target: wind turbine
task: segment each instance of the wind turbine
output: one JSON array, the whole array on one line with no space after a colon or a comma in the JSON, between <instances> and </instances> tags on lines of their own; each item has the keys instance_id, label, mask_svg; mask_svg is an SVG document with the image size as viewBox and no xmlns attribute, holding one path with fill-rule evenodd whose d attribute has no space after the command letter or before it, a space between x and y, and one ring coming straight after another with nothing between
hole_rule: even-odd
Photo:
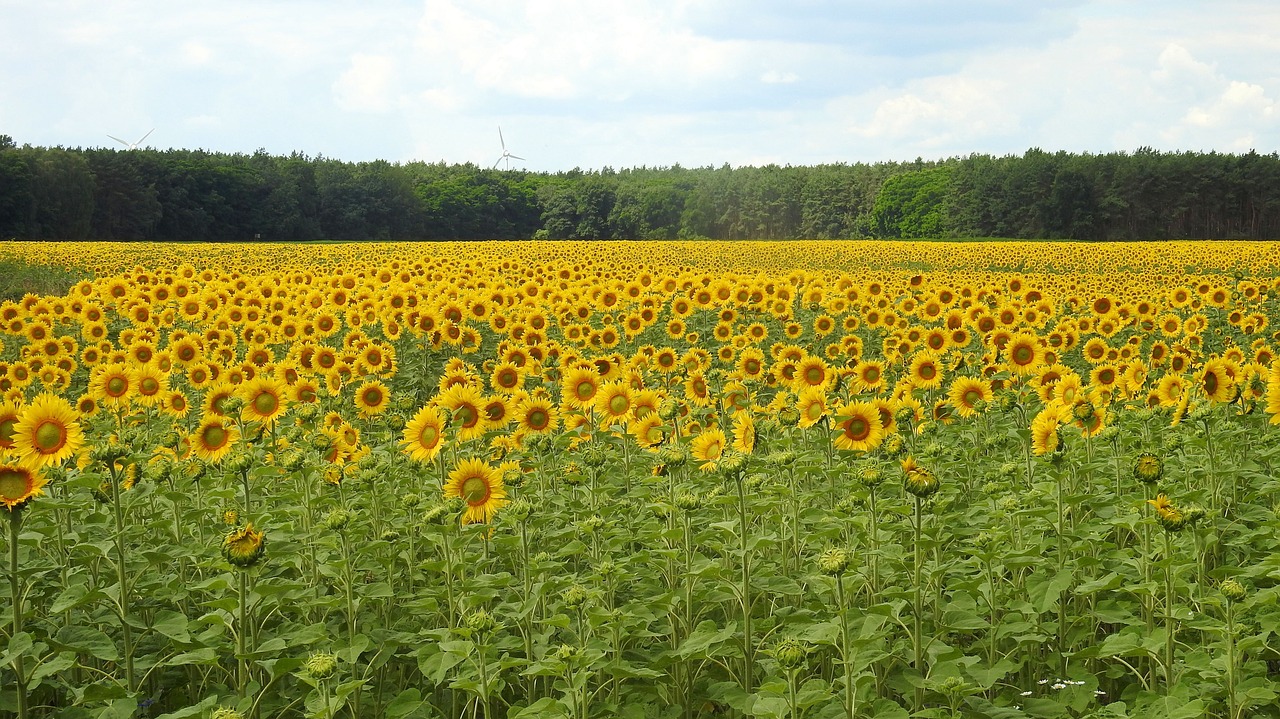
<instances>
[{"instance_id":1,"label":"wind turbine","mask_svg":"<svg viewBox=\"0 0 1280 719\"><path fill-rule=\"evenodd\" d=\"M141 138L135 142L131 143L116 137L108 134L107 136L126 146L127 149L132 150L138 149L142 142L146 140L149 135L153 133L155 128L153 128Z\"/></svg>"},{"instance_id":2,"label":"wind turbine","mask_svg":"<svg viewBox=\"0 0 1280 719\"><path fill-rule=\"evenodd\" d=\"M505 146L505 141L502 135L500 125L498 129L501 145L503 150L502 154L494 164L493 169L496 169L498 165L505 160L506 162L506 168L509 172L510 166L510 159L525 160L525 158L510 153Z\"/></svg>"}]
</instances>

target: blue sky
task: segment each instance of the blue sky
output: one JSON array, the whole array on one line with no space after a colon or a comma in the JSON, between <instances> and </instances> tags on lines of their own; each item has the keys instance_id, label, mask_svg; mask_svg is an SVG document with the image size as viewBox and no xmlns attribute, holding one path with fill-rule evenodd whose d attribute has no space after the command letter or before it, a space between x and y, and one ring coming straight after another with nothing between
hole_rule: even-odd
<instances>
[{"instance_id":1,"label":"blue sky","mask_svg":"<svg viewBox=\"0 0 1280 719\"><path fill-rule=\"evenodd\" d=\"M146 145L237 152L305 153L351 160L494 162L500 154L498 126L527 169L554 171L574 168L867 162L1042 149L1103 152L1148 146L1168 150L1274 153L1280 148L1280 3L1264 1L888 0L437 0L349 2L322 0L210 0L205 2L0 0L6 31L0 47L0 132L30 145L111 146L110 134L133 141L155 128Z\"/></svg>"}]
</instances>

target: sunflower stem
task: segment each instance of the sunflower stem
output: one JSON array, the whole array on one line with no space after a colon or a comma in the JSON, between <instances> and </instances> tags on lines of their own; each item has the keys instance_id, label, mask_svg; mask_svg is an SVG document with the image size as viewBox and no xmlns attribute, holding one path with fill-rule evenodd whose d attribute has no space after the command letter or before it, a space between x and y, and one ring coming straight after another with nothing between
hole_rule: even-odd
<instances>
[{"instance_id":1,"label":"sunflower stem","mask_svg":"<svg viewBox=\"0 0 1280 719\"><path fill-rule=\"evenodd\" d=\"M743 635L744 669L742 677L742 686L747 695L753 692L754 659L754 643L752 635L752 604L750 592L751 566L749 547L749 531L747 502L742 472L737 471L734 478L738 495L740 526L740 543L742 556L741 593L741 601L743 617Z\"/></svg>"},{"instance_id":2,"label":"sunflower stem","mask_svg":"<svg viewBox=\"0 0 1280 719\"><path fill-rule=\"evenodd\" d=\"M922 498L914 497L914 567L914 595L913 608L914 630L912 638L913 654L913 667L923 680L925 674L923 663L923 644L922 637L923 601L922 580L923 554L921 541L922 527ZM918 686L915 690L915 705L917 709L923 707L923 688Z\"/></svg>"},{"instance_id":3,"label":"sunflower stem","mask_svg":"<svg viewBox=\"0 0 1280 719\"><path fill-rule=\"evenodd\" d=\"M23 630L23 589L19 571L19 540L23 509L19 507L9 509L10 527L9 556L9 576L13 616L12 623L13 629L11 640L16 638ZM16 679L17 713L18 719L28 719L27 693L27 684L23 653L18 653L12 661Z\"/></svg>"},{"instance_id":4,"label":"sunflower stem","mask_svg":"<svg viewBox=\"0 0 1280 719\"><path fill-rule=\"evenodd\" d=\"M118 607L123 641L127 689L131 695L136 689L133 652L134 646L131 626L129 622L130 602L126 564L127 557L124 544L124 515L122 503L119 471L113 461L109 467L113 510L116 531L114 538L118 587Z\"/></svg>"},{"instance_id":5,"label":"sunflower stem","mask_svg":"<svg viewBox=\"0 0 1280 719\"><path fill-rule=\"evenodd\" d=\"M837 606L841 630L840 641L840 649L842 666L844 673L844 692L846 715L847 719L853 719L856 713L856 696L854 684L852 657L850 655L850 640L848 622L848 609L846 605L843 577L843 573L836 574Z\"/></svg>"}]
</instances>

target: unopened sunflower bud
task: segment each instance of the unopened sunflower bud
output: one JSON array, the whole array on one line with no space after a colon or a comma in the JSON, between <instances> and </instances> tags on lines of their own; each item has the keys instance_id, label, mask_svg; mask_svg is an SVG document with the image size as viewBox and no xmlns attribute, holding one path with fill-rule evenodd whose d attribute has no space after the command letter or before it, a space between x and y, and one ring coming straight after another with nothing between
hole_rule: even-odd
<instances>
[{"instance_id":1,"label":"unopened sunflower bud","mask_svg":"<svg viewBox=\"0 0 1280 719\"><path fill-rule=\"evenodd\" d=\"M345 528L352 518L351 512L345 509L334 509L325 517L325 527L330 531L340 531Z\"/></svg>"},{"instance_id":2,"label":"unopened sunflower bud","mask_svg":"<svg viewBox=\"0 0 1280 719\"><path fill-rule=\"evenodd\" d=\"M846 549L840 548L829 548L822 553L818 559L818 564L820 571L824 574L832 576L838 576L844 574L848 567L850 562L850 554Z\"/></svg>"},{"instance_id":3,"label":"unopened sunflower bud","mask_svg":"<svg viewBox=\"0 0 1280 719\"><path fill-rule=\"evenodd\" d=\"M600 577L606 580L613 578L618 574L618 565L612 560L608 559L604 559L596 566L596 570Z\"/></svg>"},{"instance_id":4,"label":"unopened sunflower bud","mask_svg":"<svg viewBox=\"0 0 1280 719\"><path fill-rule=\"evenodd\" d=\"M399 540L401 536L400 531L393 529L384 530L379 538L384 542L393 543Z\"/></svg>"},{"instance_id":5,"label":"unopened sunflower bud","mask_svg":"<svg viewBox=\"0 0 1280 719\"><path fill-rule=\"evenodd\" d=\"M1230 602L1237 602L1242 600L1246 597L1247 591L1245 587L1237 580L1229 578L1220 582L1219 589L1223 596Z\"/></svg>"},{"instance_id":6,"label":"unopened sunflower bud","mask_svg":"<svg viewBox=\"0 0 1280 719\"><path fill-rule=\"evenodd\" d=\"M785 467L793 465L798 455L793 451L783 450L770 453L764 457L764 461L768 464L775 467Z\"/></svg>"},{"instance_id":7,"label":"unopened sunflower bud","mask_svg":"<svg viewBox=\"0 0 1280 719\"><path fill-rule=\"evenodd\" d=\"M479 609L466 615L465 622L468 628L479 634L485 634L492 631L496 627L497 623L493 616L484 609Z\"/></svg>"},{"instance_id":8,"label":"unopened sunflower bud","mask_svg":"<svg viewBox=\"0 0 1280 719\"><path fill-rule=\"evenodd\" d=\"M747 456L735 450L731 450L723 453L717 464L719 471L726 476L731 476L740 472L746 468L747 464Z\"/></svg>"},{"instance_id":9,"label":"unopened sunflower bud","mask_svg":"<svg viewBox=\"0 0 1280 719\"><path fill-rule=\"evenodd\" d=\"M519 499L509 502L503 511L504 515L516 521L522 523L528 520L532 514L534 507L530 501L523 499Z\"/></svg>"},{"instance_id":10,"label":"unopened sunflower bud","mask_svg":"<svg viewBox=\"0 0 1280 719\"><path fill-rule=\"evenodd\" d=\"M593 446L584 451L581 456L583 465L589 468L598 468L604 465L607 458L606 454L602 448Z\"/></svg>"},{"instance_id":11,"label":"unopened sunflower bud","mask_svg":"<svg viewBox=\"0 0 1280 719\"><path fill-rule=\"evenodd\" d=\"M882 483L884 478L880 468L876 464L866 463L859 468L857 477L859 482L866 487L870 488L877 486Z\"/></svg>"},{"instance_id":12,"label":"unopened sunflower bud","mask_svg":"<svg viewBox=\"0 0 1280 719\"><path fill-rule=\"evenodd\" d=\"M582 607L587 601L589 597L585 588L577 584L573 584L562 594L562 599L566 607L572 610L576 610Z\"/></svg>"},{"instance_id":13,"label":"unopened sunflower bud","mask_svg":"<svg viewBox=\"0 0 1280 719\"><path fill-rule=\"evenodd\" d=\"M797 426L801 418L799 410L791 406L787 406L780 409L776 416L777 422L784 427L792 427Z\"/></svg>"},{"instance_id":14,"label":"unopened sunflower bud","mask_svg":"<svg viewBox=\"0 0 1280 719\"><path fill-rule=\"evenodd\" d=\"M244 715L237 710L229 707L218 707L212 714L211 719L244 719Z\"/></svg>"},{"instance_id":15,"label":"unopened sunflower bud","mask_svg":"<svg viewBox=\"0 0 1280 719\"><path fill-rule=\"evenodd\" d=\"M905 450L905 444L900 434L895 433L887 436L882 443L880 448L884 455L890 458L895 458L901 455Z\"/></svg>"},{"instance_id":16,"label":"unopened sunflower bud","mask_svg":"<svg viewBox=\"0 0 1280 719\"><path fill-rule=\"evenodd\" d=\"M578 525L580 530L588 534L593 534L601 530L605 524L605 520L598 515L592 515L581 520Z\"/></svg>"},{"instance_id":17,"label":"unopened sunflower bud","mask_svg":"<svg viewBox=\"0 0 1280 719\"><path fill-rule=\"evenodd\" d=\"M386 417L387 424L393 431L402 431L406 424L406 421L404 417L400 415L390 415Z\"/></svg>"},{"instance_id":18,"label":"unopened sunflower bud","mask_svg":"<svg viewBox=\"0 0 1280 719\"><path fill-rule=\"evenodd\" d=\"M665 421L669 421L675 418L679 412L679 404L673 400L668 399L661 402L658 408L658 413L660 418Z\"/></svg>"},{"instance_id":19,"label":"unopened sunflower bud","mask_svg":"<svg viewBox=\"0 0 1280 719\"><path fill-rule=\"evenodd\" d=\"M319 418L321 409L317 404L311 403L304 403L294 407L293 414L296 418L304 423L310 423Z\"/></svg>"},{"instance_id":20,"label":"unopened sunflower bud","mask_svg":"<svg viewBox=\"0 0 1280 719\"><path fill-rule=\"evenodd\" d=\"M782 669L790 671L798 668L805 663L808 653L807 647L799 641L793 638L784 638L775 645L771 653Z\"/></svg>"},{"instance_id":21,"label":"unopened sunflower bud","mask_svg":"<svg viewBox=\"0 0 1280 719\"><path fill-rule=\"evenodd\" d=\"M688 512L696 511L702 507L703 503L702 497L697 493L686 491L681 491L675 498L675 504L681 511Z\"/></svg>"},{"instance_id":22,"label":"unopened sunflower bud","mask_svg":"<svg viewBox=\"0 0 1280 719\"><path fill-rule=\"evenodd\" d=\"M335 655L330 653L320 652L311 655L305 663L305 668L308 674L313 678L322 680L330 678L336 672L337 666L337 659Z\"/></svg>"},{"instance_id":23,"label":"unopened sunflower bud","mask_svg":"<svg viewBox=\"0 0 1280 719\"><path fill-rule=\"evenodd\" d=\"M393 401L396 409L403 411L408 411L416 409L416 401L412 396L403 394L396 397Z\"/></svg>"},{"instance_id":24,"label":"unopened sunflower bud","mask_svg":"<svg viewBox=\"0 0 1280 719\"><path fill-rule=\"evenodd\" d=\"M281 455L280 460L280 466L287 471L292 472L296 472L303 468L305 461L305 457L303 453L297 450L289 450Z\"/></svg>"},{"instance_id":25,"label":"unopened sunflower bud","mask_svg":"<svg viewBox=\"0 0 1280 719\"><path fill-rule=\"evenodd\" d=\"M175 431L169 430L171 431L166 432L162 439L162 445L169 448L176 448L182 441L182 435Z\"/></svg>"},{"instance_id":26,"label":"unopened sunflower bud","mask_svg":"<svg viewBox=\"0 0 1280 719\"><path fill-rule=\"evenodd\" d=\"M669 469L676 469L686 464L690 456L683 450L682 444L680 450L675 447L666 448L660 451L657 456L658 460Z\"/></svg>"},{"instance_id":27,"label":"unopened sunflower bud","mask_svg":"<svg viewBox=\"0 0 1280 719\"><path fill-rule=\"evenodd\" d=\"M207 466L203 460L195 457L191 457L183 461L180 468L181 475L187 479L194 481L200 479L206 472Z\"/></svg>"},{"instance_id":28,"label":"unopened sunflower bud","mask_svg":"<svg viewBox=\"0 0 1280 719\"><path fill-rule=\"evenodd\" d=\"M894 413L895 422L904 425L911 423L915 418L915 408L909 405L905 405L898 408Z\"/></svg>"},{"instance_id":29,"label":"unopened sunflower bud","mask_svg":"<svg viewBox=\"0 0 1280 719\"><path fill-rule=\"evenodd\" d=\"M242 473L248 472L254 466L254 458L249 452L239 452L232 455L225 460L225 466L233 472Z\"/></svg>"},{"instance_id":30,"label":"unopened sunflower bud","mask_svg":"<svg viewBox=\"0 0 1280 719\"><path fill-rule=\"evenodd\" d=\"M1133 467L1133 476L1142 483L1152 485L1160 481L1163 475L1163 462L1156 454L1145 452L1136 457Z\"/></svg>"},{"instance_id":31,"label":"unopened sunflower bud","mask_svg":"<svg viewBox=\"0 0 1280 719\"><path fill-rule=\"evenodd\" d=\"M90 456L93 461L108 464L113 464L118 460L128 455L129 451L126 445L123 444L114 438L110 438L105 442L94 446L90 451Z\"/></svg>"}]
</instances>

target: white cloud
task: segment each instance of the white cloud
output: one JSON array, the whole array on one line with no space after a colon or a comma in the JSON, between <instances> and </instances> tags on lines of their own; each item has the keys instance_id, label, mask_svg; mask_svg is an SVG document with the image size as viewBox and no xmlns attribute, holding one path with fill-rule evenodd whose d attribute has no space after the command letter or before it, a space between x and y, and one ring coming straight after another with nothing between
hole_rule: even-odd
<instances>
[{"instance_id":1,"label":"white cloud","mask_svg":"<svg viewBox=\"0 0 1280 719\"><path fill-rule=\"evenodd\" d=\"M335 101L340 108L348 111L382 113L388 111L393 103L395 64L391 57L358 53L351 57L349 68L339 76L332 86Z\"/></svg>"},{"instance_id":2,"label":"white cloud","mask_svg":"<svg viewBox=\"0 0 1280 719\"><path fill-rule=\"evenodd\" d=\"M775 70L769 70L759 77L761 82L767 84L789 84L797 82L800 76L793 72L783 72Z\"/></svg>"}]
</instances>

